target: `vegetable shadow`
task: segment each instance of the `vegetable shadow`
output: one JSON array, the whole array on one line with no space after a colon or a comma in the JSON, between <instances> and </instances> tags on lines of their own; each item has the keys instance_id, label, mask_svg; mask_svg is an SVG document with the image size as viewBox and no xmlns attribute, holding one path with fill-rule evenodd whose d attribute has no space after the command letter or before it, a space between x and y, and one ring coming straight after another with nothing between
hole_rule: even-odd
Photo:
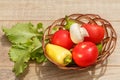
<instances>
[{"instance_id":1,"label":"vegetable shadow","mask_svg":"<svg viewBox=\"0 0 120 80\"><path fill-rule=\"evenodd\" d=\"M35 70L37 75L37 79L35 80L99 80L100 77L103 76L106 71L107 67L107 63L108 61L107 60L102 63L96 66L89 68L85 70L80 71L82 70L64 70L60 69L56 66L52 64L53 65L48 66L50 65L46 66L41 66L38 64L36 64Z\"/></svg>"},{"instance_id":2,"label":"vegetable shadow","mask_svg":"<svg viewBox=\"0 0 120 80\"><path fill-rule=\"evenodd\" d=\"M5 47L10 46L11 46L11 43L10 42L5 35L2 35L0 38L1 46L7 46Z\"/></svg>"}]
</instances>

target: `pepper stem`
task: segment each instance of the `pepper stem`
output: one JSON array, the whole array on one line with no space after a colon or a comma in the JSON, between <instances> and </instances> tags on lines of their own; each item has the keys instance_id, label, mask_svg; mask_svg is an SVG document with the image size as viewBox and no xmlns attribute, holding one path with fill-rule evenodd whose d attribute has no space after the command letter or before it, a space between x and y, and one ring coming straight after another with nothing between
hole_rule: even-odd
<instances>
[{"instance_id":1,"label":"pepper stem","mask_svg":"<svg viewBox=\"0 0 120 80\"><path fill-rule=\"evenodd\" d=\"M70 57L69 55L65 57L64 60L64 64L70 64L68 63L72 62L72 60L71 55Z\"/></svg>"}]
</instances>

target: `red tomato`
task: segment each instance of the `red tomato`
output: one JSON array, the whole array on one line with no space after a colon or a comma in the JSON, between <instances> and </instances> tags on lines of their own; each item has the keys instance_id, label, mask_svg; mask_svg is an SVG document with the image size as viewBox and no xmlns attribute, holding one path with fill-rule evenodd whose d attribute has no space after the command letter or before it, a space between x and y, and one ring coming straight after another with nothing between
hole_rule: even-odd
<instances>
[{"instance_id":1,"label":"red tomato","mask_svg":"<svg viewBox=\"0 0 120 80\"><path fill-rule=\"evenodd\" d=\"M56 32L55 32L52 38L51 43L54 44L61 46L67 49L70 49L73 45L73 43L70 37L70 33L66 30L60 30Z\"/></svg>"},{"instance_id":2,"label":"red tomato","mask_svg":"<svg viewBox=\"0 0 120 80\"><path fill-rule=\"evenodd\" d=\"M95 44L91 42L80 42L82 43L78 43L75 47L72 52L73 59L77 65L82 67L86 67L95 63L97 59L98 55L98 50Z\"/></svg>"},{"instance_id":3,"label":"red tomato","mask_svg":"<svg viewBox=\"0 0 120 80\"><path fill-rule=\"evenodd\" d=\"M90 41L96 43L102 42L101 41L104 37L104 32L105 32L103 27L96 24L83 24L83 27L88 31L89 37L85 37L85 41Z\"/></svg>"}]
</instances>

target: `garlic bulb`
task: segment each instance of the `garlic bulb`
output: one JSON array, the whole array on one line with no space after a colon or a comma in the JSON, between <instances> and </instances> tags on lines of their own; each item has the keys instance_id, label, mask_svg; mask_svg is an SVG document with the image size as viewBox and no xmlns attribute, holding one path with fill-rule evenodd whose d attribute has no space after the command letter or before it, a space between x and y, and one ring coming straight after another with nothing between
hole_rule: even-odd
<instances>
[{"instance_id":1,"label":"garlic bulb","mask_svg":"<svg viewBox=\"0 0 120 80\"><path fill-rule=\"evenodd\" d=\"M72 41L77 44L78 43L83 41L85 36L89 36L89 35L85 28L81 27L80 26L79 24L75 23L71 25L70 28L70 36Z\"/></svg>"}]
</instances>

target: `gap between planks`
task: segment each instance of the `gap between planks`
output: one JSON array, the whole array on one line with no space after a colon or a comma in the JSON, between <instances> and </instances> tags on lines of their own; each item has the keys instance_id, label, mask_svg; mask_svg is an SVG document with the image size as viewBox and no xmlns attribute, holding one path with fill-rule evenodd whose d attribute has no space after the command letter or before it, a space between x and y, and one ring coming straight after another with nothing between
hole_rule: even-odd
<instances>
[{"instance_id":1,"label":"gap between planks","mask_svg":"<svg viewBox=\"0 0 120 80\"><path fill-rule=\"evenodd\" d=\"M36 65L40 67L55 67L53 66L57 67L58 66L52 65L43 66L39 64L31 64L33 65L30 64L27 66L32 67L36 67ZM109 65L105 65L103 66L112 67L120 67L120 65L111 65L107 64ZM0 67L13 67L13 65L9 66L4 66L0 65Z\"/></svg>"},{"instance_id":2,"label":"gap between planks","mask_svg":"<svg viewBox=\"0 0 120 80\"><path fill-rule=\"evenodd\" d=\"M0 20L0 21L10 21L10 22L14 22L14 21L54 21L57 20L56 18L55 20ZM108 20L106 19L107 21L109 21L109 22L120 22L120 20ZM59 18L58 18L59 19Z\"/></svg>"}]
</instances>

